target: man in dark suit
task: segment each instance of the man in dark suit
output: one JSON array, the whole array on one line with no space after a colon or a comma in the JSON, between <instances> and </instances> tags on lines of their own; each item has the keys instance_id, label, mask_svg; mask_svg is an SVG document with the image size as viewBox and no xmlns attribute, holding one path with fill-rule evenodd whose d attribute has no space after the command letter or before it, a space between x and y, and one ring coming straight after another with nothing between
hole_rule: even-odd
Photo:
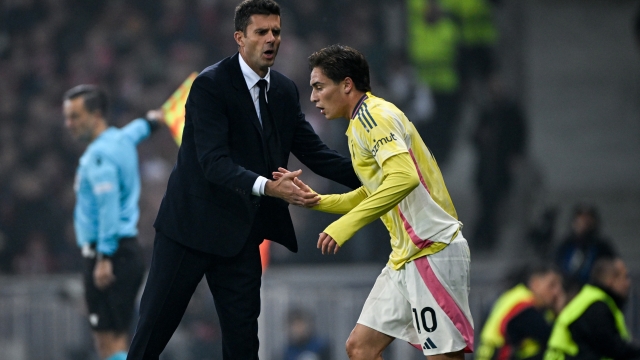
<instances>
[{"instance_id":1,"label":"man in dark suit","mask_svg":"<svg viewBox=\"0 0 640 360\"><path fill-rule=\"evenodd\" d=\"M258 317L260 310L261 267L259 245L264 238L278 242L292 251L297 251L296 237L286 203L305 206L319 202L317 195L303 192L293 184L293 178L301 174L299 170L277 180L268 180L279 167L286 167L289 154L293 154L315 173L352 188L361 186L348 160L328 148L315 133L301 112L298 91L294 82L269 67L274 63L280 42L280 8L273 0L246 0L236 8L234 37L240 52L205 69L193 83L186 105L186 119L181 148L154 226L157 230L149 275L141 301L139 322L131 345L128 359L157 359L178 325L197 285L205 275L214 300L221 326L224 359L258 359Z\"/></svg>"}]
</instances>

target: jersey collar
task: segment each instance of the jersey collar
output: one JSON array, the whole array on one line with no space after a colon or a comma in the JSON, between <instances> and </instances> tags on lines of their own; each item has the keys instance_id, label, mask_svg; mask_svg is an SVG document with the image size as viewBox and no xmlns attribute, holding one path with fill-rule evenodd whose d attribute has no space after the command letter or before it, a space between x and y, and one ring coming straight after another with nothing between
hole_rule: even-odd
<instances>
[{"instance_id":1,"label":"jersey collar","mask_svg":"<svg viewBox=\"0 0 640 360\"><path fill-rule=\"evenodd\" d=\"M368 99L368 95L366 93L361 97L352 113L351 118L351 119L355 118L355 117L361 106L363 102L367 99Z\"/></svg>"}]
</instances>

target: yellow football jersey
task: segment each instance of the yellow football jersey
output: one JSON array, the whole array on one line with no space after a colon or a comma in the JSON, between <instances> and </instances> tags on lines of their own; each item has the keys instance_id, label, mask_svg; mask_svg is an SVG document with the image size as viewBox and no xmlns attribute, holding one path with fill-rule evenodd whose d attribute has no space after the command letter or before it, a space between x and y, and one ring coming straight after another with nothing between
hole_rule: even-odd
<instances>
[{"instance_id":1,"label":"yellow football jersey","mask_svg":"<svg viewBox=\"0 0 640 360\"><path fill-rule=\"evenodd\" d=\"M458 220L456 212L436 161L413 125L395 105L375 96L368 92L362 99L354 111L346 133L354 169L364 186L348 194L338 195L323 195L317 210L341 213L339 203L351 200L353 204L347 214L329 226L326 231L342 246L345 240L343 233L349 237L372 220L368 215L385 208L391 208L380 217L390 234L392 251L389 260L389 265L398 270L408 261L440 251L454 239L462 225ZM402 193L400 198L394 198L388 190L385 197L377 191L386 179L386 189L396 167L400 171L416 172L419 179L419 186L407 189L408 193ZM391 188L406 188L406 184L396 183Z\"/></svg>"}]
</instances>

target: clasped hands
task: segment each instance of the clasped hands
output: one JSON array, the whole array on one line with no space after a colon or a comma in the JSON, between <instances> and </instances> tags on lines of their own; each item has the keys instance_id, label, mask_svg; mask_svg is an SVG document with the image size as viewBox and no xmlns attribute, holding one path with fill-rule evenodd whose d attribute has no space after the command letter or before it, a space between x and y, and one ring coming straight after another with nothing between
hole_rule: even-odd
<instances>
[{"instance_id":1,"label":"clasped hands","mask_svg":"<svg viewBox=\"0 0 640 360\"><path fill-rule=\"evenodd\" d=\"M292 172L280 167L276 173L276 171L272 172L274 180L267 181L264 191L266 195L282 199L293 205L310 208L318 204L320 200L320 196L314 192L297 177L302 173L302 170L297 170Z\"/></svg>"},{"instance_id":2,"label":"clasped hands","mask_svg":"<svg viewBox=\"0 0 640 360\"><path fill-rule=\"evenodd\" d=\"M269 196L273 196L281 198L291 204L308 208L312 208L320 203L320 196L316 193L299 178L303 170L299 170L291 172L286 169L279 167L277 172L272 172L274 181L268 181L265 187L265 194ZM322 232L319 236L316 248L321 249L322 254L334 254L338 252L340 248L338 244L329 234Z\"/></svg>"}]
</instances>

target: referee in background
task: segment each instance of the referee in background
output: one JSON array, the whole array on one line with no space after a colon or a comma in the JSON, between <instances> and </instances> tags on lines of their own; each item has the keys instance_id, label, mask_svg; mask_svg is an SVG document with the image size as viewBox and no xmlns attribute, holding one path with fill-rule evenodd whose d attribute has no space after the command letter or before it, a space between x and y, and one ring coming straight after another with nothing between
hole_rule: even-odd
<instances>
[{"instance_id":1,"label":"referee in background","mask_svg":"<svg viewBox=\"0 0 640 360\"><path fill-rule=\"evenodd\" d=\"M77 242L84 258L84 276L85 298L88 310L88 316L97 352L101 359L114 360L125 360L129 343L129 331L134 311L134 302L143 278L145 268L141 248L136 239L139 214L140 179L136 145L158 127L162 116L160 111L149 111L146 119L137 119L120 129L108 126L107 119L108 98L104 90L92 85L79 85L65 92L63 107L66 127L75 139L89 144L79 161L74 184L76 199L74 214L74 224Z\"/></svg>"}]
</instances>

